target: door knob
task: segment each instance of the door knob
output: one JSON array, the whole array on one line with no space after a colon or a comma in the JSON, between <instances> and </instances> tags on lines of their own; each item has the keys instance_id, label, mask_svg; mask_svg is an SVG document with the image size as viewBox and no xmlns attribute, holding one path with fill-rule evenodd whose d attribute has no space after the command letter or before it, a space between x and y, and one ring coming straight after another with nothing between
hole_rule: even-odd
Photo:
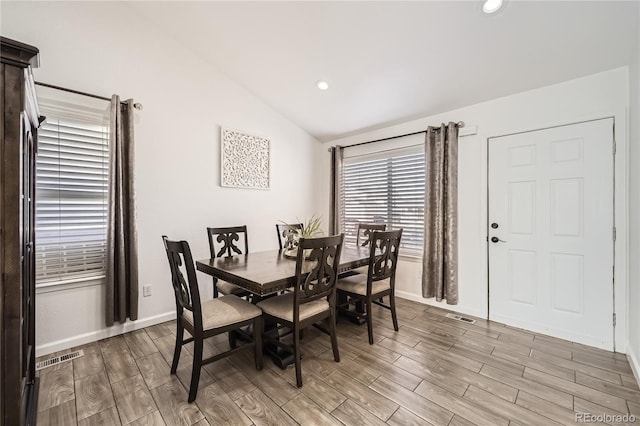
<instances>
[{"instance_id":1,"label":"door knob","mask_svg":"<svg viewBox=\"0 0 640 426\"><path fill-rule=\"evenodd\" d=\"M491 241L494 243L503 242L507 242L504 240L502 240L497 237L496 238L495 236L491 238Z\"/></svg>"},{"instance_id":2,"label":"door knob","mask_svg":"<svg viewBox=\"0 0 640 426\"><path fill-rule=\"evenodd\" d=\"M492 229L496 229L500 226L498 224L494 222L495 223L493 223L490 225Z\"/></svg>"}]
</instances>

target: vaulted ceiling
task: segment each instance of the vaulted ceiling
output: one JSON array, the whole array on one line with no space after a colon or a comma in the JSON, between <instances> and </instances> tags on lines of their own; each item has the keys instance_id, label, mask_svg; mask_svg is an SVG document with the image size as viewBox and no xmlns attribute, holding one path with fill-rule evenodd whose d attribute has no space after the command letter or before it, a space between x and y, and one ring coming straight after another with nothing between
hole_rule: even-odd
<instances>
[{"instance_id":1,"label":"vaulted ceiling","mask_svg":"<svg viewBox=\"0 0 640 426\"><path fill-rule=\"evenodd\" d=\"M493 15L483 14L481 1L369 2L133 2L128 6L216 66L222 71L320 140L328 140L564 81L628 64L632 49L637 48L638 3L630 1L540 1L534 2L505 0L505 7ZM320 92L314 83L321 78L330 84L329 90Z\"/></svg>"}]
</instances>

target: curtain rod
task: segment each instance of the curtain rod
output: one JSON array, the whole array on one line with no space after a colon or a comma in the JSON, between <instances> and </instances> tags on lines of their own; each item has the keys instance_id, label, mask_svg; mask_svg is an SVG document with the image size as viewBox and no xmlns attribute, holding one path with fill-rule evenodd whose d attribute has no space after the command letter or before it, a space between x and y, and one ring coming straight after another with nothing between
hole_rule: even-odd
<instances>
[{"instance_id":1,"label":"curtain rod","mask_svg":"<svg viewBox=\"0 0 640 426\"><path fill-rule=\"evenodd\" d=\"M59 90L66 92L72 93L89 97L93 98L107 101L111 101L111 98L101 96L87 93L54 85L36 81L35 84L41 86ZM134 108L140 110L144 109L142 103L134 103ZM120 101L121 104L127 104L123 101Z\"/></svg>"},{"instance_id":2,"label":"curtain rod","mask_svg":"<svg viewBox=\"0 0 640 426\"><path fill-rule=\"evenodd\" d=\"M419 131L390 137L374 140L363 142L345 146L344 148L348 148L367 144L385 141L405 137L425 133L428 131L423 129L423 131ZM458 121L456 124L457 127L461 128L465 126L465 123L462 121ZM441 128L439 126L433 128Z\"/></svg>"}]
</instances>

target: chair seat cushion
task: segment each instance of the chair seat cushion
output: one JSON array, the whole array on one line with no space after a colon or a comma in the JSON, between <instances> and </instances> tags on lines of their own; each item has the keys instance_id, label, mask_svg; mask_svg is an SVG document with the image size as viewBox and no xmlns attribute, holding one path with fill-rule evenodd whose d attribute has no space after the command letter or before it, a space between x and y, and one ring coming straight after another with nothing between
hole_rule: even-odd
<instances>
[{"instance_id":1,"label":"chair seat cushion","mask_svg":"<svg viewBox=\"0 0 640 426\"><path fill-rule=\"evenodd\" d=\"M359 274L339 279L336 285L337 289L343 291L355 294L366 296L367 284L367 274ZM388 278L383 280L372 282L372 294L379 293L390 289L390 283Z\"/></svg>"},{"instance_id":2,"label":"chair seat cushion","mask_svg":"<svg viewBox=\"0 0 640 426\"><path fill-rule=\"evenodd\" d=\"M294 294L292 291L283 295L272 297L257 304L265 313L274 317L283 319L290 322L293 322L293 316ZM324 298L300 305L300 320L303 320L320 313L324 311L329 311L330 307L326 299Z\"/></svg>"},{"instance_id":3,"label":"chair seat cushion","mask_svg":"<svg viewBox=\"0 0 640 426\"><path fill-rule=\"evenodd\" d=\"M228 295L206 301L201 305L203 322L203 329L206 330L223 327L232 324L245 321L262 315L262 311L254 305L234 295ZM182 315L183 319L194 326L193 314L191 311L185 310Z\"/></svg>"},{"instance_id":4,"label":"chair seat cushion","mask_svg":"<svg viewBox=\"0 0 640 426\"><path fill-rule=\"evenodd\" d=\"M230 294L238 295L242 294L243 295L249 293L246 289L231 283L225 281L219 280L216 285L219 292L225 295L232 295Z\"/></svg>"}]
</instances>

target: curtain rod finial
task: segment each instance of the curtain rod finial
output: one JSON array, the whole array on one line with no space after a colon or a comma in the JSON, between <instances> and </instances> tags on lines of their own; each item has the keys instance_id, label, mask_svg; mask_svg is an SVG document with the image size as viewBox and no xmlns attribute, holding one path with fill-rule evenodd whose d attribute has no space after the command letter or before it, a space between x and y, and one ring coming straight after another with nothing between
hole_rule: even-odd
<instances>
[{"instance_id":1,"label":"curtain rod finial","mask_svg":"<svg viewBox=\"0 0 640 426\"><path fill-rule=\"evenodd\" d=\"M143 105L140 103L134 103L134 105L133 105L135 109L139 110L143 110Z\"/></svg>"},{"instance_id":2,"label":"curtain rod finial","mask_svg":"<svg viewBox=\"0 0 640 426\"><path fill-rule=\"evenodd\" d=\"M456 124L457 126L461 128L465 126L465 125L464 121L458 121Z\"/></svg>"}]
</instances>

